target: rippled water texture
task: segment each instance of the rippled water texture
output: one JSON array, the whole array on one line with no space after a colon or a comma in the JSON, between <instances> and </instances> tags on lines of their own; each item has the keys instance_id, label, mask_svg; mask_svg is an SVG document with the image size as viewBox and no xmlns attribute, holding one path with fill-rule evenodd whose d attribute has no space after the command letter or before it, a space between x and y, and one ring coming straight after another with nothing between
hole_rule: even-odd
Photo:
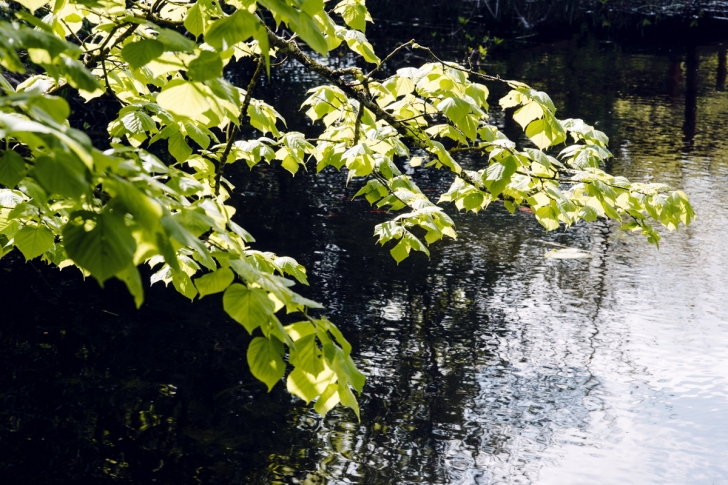
<instances>
[{"instance_id":1,"label":"rippled water texture","mask_svg":"<svg viewBox=\"0 0 728 485\"><path fill-rule=\"evenodd\" d=\"M496 209L478 216L457 216L460 238L436 251L429 262L418 256L394 269L393 264L367 261L371 249L342 234L355 223L327 223L341 240L339 252L321 251L311 268L325 273L326 303L342 309L337 320L352 320L358 336L360 363L370 377L361 425L347 412L337 412L319 423L310 412L295 421L317 459L310 463L295 460L300 447L294 440L291 453L273 459L272 473L282 481L307 478L312 483L553 484L614 483L728 483L728 199L724 185L728 180L728 93L716 90L720 49L705 47L689 53L631 51L608 45L577 48L569 44L517 53L498 67L553 94L563 116L582 116L609 132L617 159L609 169L630 179L666 182L689 192L700 218L689 229L665 235L659 251L641 239L604 224L548 235L528 216ZM544 240L591 250L592 260L557 261L542 258L551 247ZM421 187L442 189L440 180L421 178ZM330 204L328 217L337 216L335 202L328 198L321 204ZM375 266L360 277L362 259Z\"/></svg>"},{"instance_id":2,"label":"rippled water texture","mask_svg":"<svg viewBox=\"0 0 728 485\"><path fill-rule=\"evenodd\" d=\"M667 182L688 192L699 217L689 229L664 235L659 251L640 238L603 223L547 234L529 214L492 207L484 214L454 215L460 237L455 242L437 243L429 260L419 253L398 266L372 238L373 225L392 216L372 211L366 202L349 200L358 187L339 173L299 174L293 179L274 168L239 169L237 176L240 222L257 237L261 247L295 257L308 266L312 287L304 293L324 304L354 344L357 362L369 377L361 401L362 423L347 410L335 409L324 419L279 389L267 396L256 383L236 384L246 370L239 329L220 312L218 300L189 305L177 299L165 304L155 292L140 314L94 296L89 310L66 317L68 335L49 323L64 301L54 301L40 279L23 301L36 309L34 324L57 338L47 344L53 355L40 354L43 334L19 323L0 335L4 362L0 473L44 481L29 470L53 470L53 478L92 476L167 483L330 484L692 484L728 484L728 93L720 89L720 46L692 50L631 50L610 44L566 43L516 52L488 67L506 77L518 78L552 94L562 117L579 116L607 131L616 157L608 169L631 179ZM581 247L592 254L589 260L553 260L542 257L553 244ZM450 185L445 173L414 173L420 187L435 194ZM301 94L270 93L290 104L292 118ZM56 441L30 448L26 438ZM80 331L96 318L98 331Z\"/></svg>"}]
</instances>

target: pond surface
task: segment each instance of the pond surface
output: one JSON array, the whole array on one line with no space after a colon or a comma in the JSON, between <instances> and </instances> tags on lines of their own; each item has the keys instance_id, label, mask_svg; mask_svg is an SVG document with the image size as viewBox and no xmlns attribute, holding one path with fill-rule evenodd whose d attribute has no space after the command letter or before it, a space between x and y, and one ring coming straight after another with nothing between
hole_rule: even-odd
<instances>
[{"instance_id":1,"label":"pond surface","mask_svg":"<svg viewBox=\"0 0 728 485\"><path fill-rule=\"evenodd\" d=\"M643 50L584 40L525 49L497 58L485 68L551 93L562 117L581 117L608 133L615 159L607 169L631 179L668 183L689 193L699 218L688 229L664 234L659 250L605 222L548 234L524 211L513 216L498 206L478 215L453 213L460 238L434 246L430 258L417 254L397 266L372 235L374 225L391 217L350 198L359 187L337 172L291 176L279 169L263 167L231 174L237 186L238 221L255 235L260 247L298 258L309 270L311 287L301 292L327 305L328 313L354 344L357 363L369 377L361 399L362 421L339 407L323 419L278 386L270 395L249 377L244 353L246 333L222 313L219 299L212 296L192 305L160 288L150 290L145 306L137 313L120 285L98 291L96 284L7 258L0 261L3 314L0 341L0 476L32 483L67 483L92 479L99 483L390 484L715 484L728 482L728 105L725 87L725 46ZM291 107L284 115L292 120L308 80L294 70L284 75L301 84L268 94ZM589 260L550 260L542 256L556 244L579 247L593 255ZM416 172L419 186L434 195L448 188L451 178L440 172Z\"/></svg>"}]
</instances>

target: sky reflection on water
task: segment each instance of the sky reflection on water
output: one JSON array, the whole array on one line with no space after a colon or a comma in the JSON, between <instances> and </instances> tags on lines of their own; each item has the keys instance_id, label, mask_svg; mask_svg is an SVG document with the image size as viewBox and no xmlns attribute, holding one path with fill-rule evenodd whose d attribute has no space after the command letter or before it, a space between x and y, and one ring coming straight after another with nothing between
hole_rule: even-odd
<instances>
[{"instance_id":1,"label":"sky reflection on water","mask_svg":"<svg viewBox=\"0 0 728 485\"><path fill-rule=\"evenodd\" d=\"M322 421L314 436L319 460L304 472L296 465L285 480L304 483L552 484L611 483L710 484L728 481L728 284L728 198L723 187L728 178L728 97L711 83L718 61L715 49L698 52L699 69L693 81L674 71L675 55L662 52L605 51L593 46L578 54L603 67L614 63L623 67L613 91L598 93L600 71L569 71L569 58L562 52L541 51L520 61L527 66L518 73L535 86L563 96L564 116L579 114L589 120L588 105L607 103L595 111L608 114L601 127L609 132L617 159L609 169L633 179L667 182L688 192L700 217L689 229L664 235L659 252L635 235L619 233L613 225L599 224L548 235L530 218L496 209L479 216L457 215L459 239L434 252L430 261L407 261L396 270L376 262L383 288L372 289L363 279L350 276L344 286L326 296L335 308L352 309L352 299L371 298L364 314L343 313L336 317L356 321L360 363L371 377L364 400L362 425L354 424L346 413L336 413ZM586 261L555 261L541 257L550 247L545 240L590 250L594 258ZM338 261L329 278L356 273L363 250L342 236L341 249L355 253ZM695 126L686 127L685 87L691 83L695 93ZM583 83L589 99L570 98L568 83ZM534 64L550 67L548 83ZM440 181L424 178L419 186L438 186ZM426 276L411 267L424 264ZM554 73L553 65L567 66Z\"/></svg>"}]
</instances>

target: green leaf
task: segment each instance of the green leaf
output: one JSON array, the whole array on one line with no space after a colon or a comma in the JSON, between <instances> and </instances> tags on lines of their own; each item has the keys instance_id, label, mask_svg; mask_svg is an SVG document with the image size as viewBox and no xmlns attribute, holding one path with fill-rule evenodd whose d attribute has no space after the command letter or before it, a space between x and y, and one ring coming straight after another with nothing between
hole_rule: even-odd
<instances>
[{"instance_id":1,"label":"green leaf","mask_svg":"<svg viewBox=\"0 0 728 485\"><path fill-rule=\"evenodd\" d=\"M397 263L398 264L409 256L410 246L405 238L402 238L390 251L390 253Z\"/></svg>"},{"instance_id":2,"label":"green leaf","mask_svg":"<svg viewBox=\"0 0 728 485\"><path fill-rule=\"evenodd\" d=\"M66 42L57 36L48 32L25 28L14 29L10 35L19 37L24 48L29 49L36 49L40 51L46 51L48 56L54 61L60 55L65 52L72 53L80 53L80 48Z\"/></svg>"},{"instance_id":3,"label":"green leaf","mask_svg":"<svg viewBox=\"0 0 728 485\"><path fill-rule=\"evenodd\" d=\"M176 31L170 29L155 27L158 33L156 40L162 43L164 46L165 51L190 52L194 50L197 46L197 44Z\"/></svg>"},{"instance_id":4,"label":"green leaf","mask_svg":"<svg viewBox=\"0 0 728 485\"><path fill-rule=\"evenodd\" d=\"M264 134L269 132L273 134L273 136L279 136L280 134L276 126L277 117L276 112L263 103L251 102L247 109L247 113L250 118L250 122L253 127L259 130Z\"/></svg>"},{"instance_id":5,"label":"green leaf","mask_svg":"<svg viewBox=\"0 0 728 485\"><path fill-rule=\"evenodd\" d=\"M49 3L49 0L17 0L19 3L27 8L33 13L38 9L44 6Z\"/></svg>"},{"instance_id":6,"label":"green leaf","mask_svg":"<svg viewBox=\"0 0 728 485\"><path fill-rule=\"evenodd\" d=\"M363 56L365 60L371 63L378 64L380 63L380 59L376 55L372 46L368 41L364 34L355 30L347 30L344 35L344 39L351 50Z\"/></svg>"},{"instance_id":7,"label":"green leaf","mask_svg":"<svg viewBox=\"0 0 728 485\"><path fill-rule=\"evenodd\" d=\"M566 133L560 125L558 121L549 114L542 119L531 122L527 127L525 131L526 134L536 146L543 150L548 147L562 143L566 140Z\"/></svg>"},{"instance_id":8,"label":"green leaf","mask_svg":"<svg viewBox=\"0 0 728 485\"><path fill-rule=\"evenodd\" d=\"M238 43L248 40L256 31L259 25L257 20L253 15L246 11L242 10L237 10L232 15L216 20L207 31L205 35L205 41L214 48L220 50L225 50Z\"/></svg>"},{"instance_id":9,"label":"green leaf","mask_svg":"<svg viewBox=\"0 0 728 485\"><path fill-rule=\"evenodd\" d=\"M160 220L162 226L168 235L179 242L196 250L198 261L202 262L207 268L214 269L216 266L204 244L188 230L181 225L172 217L165 215Z\"/></svg>"},{"instance_id":10,"label":"green leaf","mask_svg":"<svg viewBox=\"0 0 728 485\"><path fill-rule=\"evenodd\" d=\"M54 96L43 95L41 96L34 96L28 101L33 106L41 109L59 123L64 123L70 114L70 108L65 99Z\"/></svg>"},{"instance_id":11,"label":"green leaf","mask_svg":"<svg viewBox=\"0 0 728 485\"><path fill-rule=\"evenodd\" d=\"M323 12L324 6L324 0L303 0L302 5L300 1L299 3L301 10L312 16L316 15Z\"/></svg>"},{"instance_id":12,"label":"green leaf","mask_svg":"<svg viewBox=\"0 0 728 485\"><path fill-rule=\"evenodd\" d=\"M436 141L432 141L432 151L437 155L439 162L451 169L454 173L459 174L462 172L462 167L455 161L447 150L442 143Z\"/></svg>"},{"instance_id":13,"label":"green leaf","mask_svg":"<svg viewBox=\"0 0 728 485\"><path fill-rule=\"evenodd\" d=\"M122 48L121 54L123 58L133 70L142 67L163 54L165 50L165 45L158 40L150 39L141 39L143 40L134 41L127 44Z\"/></svg>"},{"instance_id":14,"label":"green leaf","mask_svg":"<svg viewBox=\"0 0 728 485\"><path fill-rule=\"evenodd\" d=\"M183 271L178 271L172 270L172 278L173 284L175 288L178 292L186 297L191 300L193 300L197 294L197 290L189 276Z\"/></svg>"},{"instance_id":15,"label":"green leaf","mask_svg":"<svg viewBox=\"0 0 728 485\"><path fill-rule=\"evenodd\" d=\"M117 273L116 277L125 283L129 291L132 295L137 309L140 308L144 300L144 293L140 274L136 266L132 264L122 271Z\"/></svg>"},{"instance_id":16,"label":"green leaf","mask_svg":"<svg viewBox=\"0 0 728 485\"><path fill-rule=\"evenodd\" d=\"M185 28L196 37L198 37L205 31L205 21L200 2L196 2L188 11L184 21Z\"/></svg>"},{"instance_id":17,"label":"green leaf","mask_svg":"<svg viewBox=\"0 0 728 485\"><path fill-rule=\"evenodd\" d=\"M315 373L311 373L296 366L287 379L287 388L289 392L301 398L307 403L320 396L324 393L327 388L336 377L334 371L328 368L324 368L321 372ZM332 406L338 403L338 399Z\"/></svg>"},{"instance_id":18,"label":"green leaf","mask_svg":"<svg viewBox=\"0 0 728 485\"><path fill-rule=\"evenodd\" d=\"M312 16L305 12L300 12L296 19L289 21L289 24L292 28L311 48L322 56L326 56L328 52L328 44L316 21L314 20Z\"/></svg>"},{"instance_id":19,"label":"green leaf","mask_svg":"<svg viewBox=\"0 0 728 485\"><path fill-rule=\"evenodd\" d=\"M560 226L557 213L550 205L546 205L546 206L539 208L535 211L536 220L545 227L547 231L556 230Z\"/></svg>"},{"instance_id":20,"label":"green leaf","mask_svg":"<svg viewBox=\"0 0 728 485\"><path fill-rule=\"evenodd\" d=\"M278 257L273 261L274 265L282 271L296 278L301 284L308 285L306 274L306 270L304 266L298 263L295 259L288 257Z\"/></svg>"},{"instance_id":21,"label":"green leaf","mask_svg":"<svg viewBox=\"0 0 728 485\"><path fill-rule=\"evenodd\" d=\"M529 123L533 121L542 117L544 113L543 109L539 103L535 102L531 102L526 104L517 110L513 115L513 119L521 125L523 129L526 129Z\"/></svg>"},{"instance_id":22,"label":"green leaf","mask_svg":"<svg viewBox=\"0 0 728 485\"><path fill-rule=\"evenodd\" d=\"M114 204L114 209L118 208L133 215L134 220L150 231L155 231L159 229L160 219L163 215L163 209L159 203L145 194L139 189L129 182L123 179L119 178L112 180L106 180L104 183L104 188L112 193L114 198L111 203Z\"/></svg>"},{"instance_id":23,"label":"green leaf","mask_svg":"<svg viewBox=\"0 0 728 485\"><path fill-rule=\"evenodd\" d=\"M284 329L286 332L294 342L299 340L310 335L315 335L316 331L316 328L314 323L310 321L301 321L285 326Z\"/></svg>"},{"instance_id":24,"label":"green leaf","mask_svg":"<svg viewBox=\"0 0 728 485\"><path fill-rule=\"evenodd\" d=\"M512 176L516 171L518 166L516 160L513 156L509 156L497 162L496 162L489 166L486 172L486 178L484 182L486 186L494 197L497 197L510 182Z\"/></svg>"},{"instance_id":25,"label":"green leaf","mask_svg":"<svg viewBox=\"0 0 728 485\"><path fill-rule=\"evenodd\" d=\"M12 237L19 229L19 225L18 221L10 217L9 215L11 211L8 209L0 209L0 235L4 235ZM1 200L0 201L0 205L2 205Z\"/></svg>"},{"instance_id":26,"label":"green leaf","mask_svg":"<svg viewBox=\"0 0 728 485\"><path fill-rule=\"evenodd\" d=\"M69 83L74 87L82 90L92 92L98 89L103 89L95 76L80 62L69 57L64 57L62 61L64 73L68 79Z\"/></svg>"},{"instance_id":27,"label":"green leaf","mask_svg":"<svg viewBox=\"0 0 728 485\"><path fill-rule=\"evenodd\" d=\"M347 25L354 29L364 32L366 28L366 21L371 19L368 11L363 1L351 0L344 0L335 7L334 12L339 13L342 17Z\"/></svg>"},{"instance_id":28,"label":"green leaf","mask_svg":"<svg viewBox=\"0 0 728 485\"><path fill-rule=\"evenodd\" d=\"M267 292L259 288L249 288L236 282L228 287L223 297L223 306L225 311L236 321L245 327L251 335L254 329L267 323L268 319L274 313L274 303L268 296Z\"/></svg>"},{"instance_id":29,"label":"green leaf","mask_svg":"<svg viewBox=\"0 0 728 485\"><path fill-rule=\"evenodd\" d=\"M314 408L319 414L323 416L340 402L339 387L337 383L332 383L327 386L324 391L316 402Z\"/></svg>"},{"instance_id":30,"label":"green leaf","mask_svg":"<svg viewBox=\"0 0 728 485\"><path fill-rule=\"evenodd\" d=\"M455 97L447 97L441 101L436 107L445 114L452 122L456 124L468 114L470 110L470 104L463 100Z\"/></svg>"},{"instance_id":31,"label":"green leaf","mask_svg":"<svg viewBox=\"0 0 728 485\"><path fill-rule=\"evenodd\" d=\"M205 82L205 84L212 92L214 94L221 99L228 101L235 105L242 105L242 99L237 88L230 83L221 78L216 79L211 79Z\"/></svg>"},{"instance_id":32,"label":"green leaf","mask_svg":"<svg viewBox=\"0 0 728 485\"><path fill-rule=\"evenodd\" d=\"M126 130L133 134L152 131L156 131L157 126L155 121L147 114L141 111L136 110L128 113L122 117L120 121Z\"/></svg>"},{"instance_id":33,"label":"green leaf","mask_svg":"<svg viewBox=\"0 0 728 485\"><path fill-rule=\"evenodd\" d=\"M218 293L223 291L230 286L234 279L234 274L230 268L223 268L195 279L194 282L199 292L200 298L210 294Z\"/></svg>"},{"instance_id":34,"label":"green leaf","mask_svg":"<svg viewBox=\"0 0 728 485\"><path fill-rule=\"evenodd\" d=\"M0 184L13 189L24 177L26 173L25 161L22 156L11 150L7 150L0 158Z\"/></svg>"},{"instance_id":35,"label":"green leaf","mask_svg":"<svg viewBox=\"0 0 728 485\"><path fill-rule=\"evenodd\" d=\"M172 113L195 120L201 120L204 113L211 109L211 105L207 98L207 96L200 86L193 82L180 81L176 83L172 81L157 95L157 102L161 108Z\"/></svg>"},{"instance_id":36,"label":"green leaf","mask_svg":"<svg viewBox=\"0 0 728 485\"><path fill-rule=\"evenodd\" d=\"M215 52L205 51L201 51L199 56L190 62L187 72L189 79L193 81L204 81L221 77L223 72L223 63L219 54Z\"/></svg>"},{"instance_id":37,"label":"green leaf","mask_svg":"<svg viewBox=\"0 0 728 485\"><path fill-rule=\"evenodd\" d=\"M206 214L205 210L200 207L184 207L177 213L173 215L173 219L178 222L188 230L193 235L197 237L209 231L211 226L215 225L215 221Z\"/></svg>"},{"instance_id":38,"label":"green leaf","mask_svg":"<svg viewBox=\"0 0 728 485\"><path fill-rule=\"evenodd\" d=\"M295 367L313 375L317 375L324 370L321 352L316 342L315 334L311 334L300 338L295 341L295 350L291 350L289 361Z\"/></svg>"},{"instance_id":39,"label":"green leaf","mask_svg":"<svg viewBox=\"0 0 728 485\"><path fill-rule=\"evenodd\" d=\"M247 353L247 360L252 373L255 377L267 385L269 392L284 375L285 371L285 364L282 358L284 350L283 344L275 338L256 337L250 342Z\"/></svg>"},{"instance_id":40,"label":"green leaf","mask_svg":"<svg viewBox=\"0 0 728 485\"><path fill-rule=\"evenodd\" d=\"M597 219L598 215L595 209L589 206L584 206L579 210L578 215L587 222L592 222Z\"/></svg>"},{"instance_id":41,"label":"green leaf","mask_svg":"<svg viewBox=\"0 0 728 485\"><path fill-rule=\"evenodd\" d=\"M0 87L4 90L6 94L10 94L15 92L15 90L12 84L0 73Z\"/></svg>"},{"instance_id":42,"label":"green leaf","mask_svg":"<svg viewBox=\"0 0 728 485\"><path fill-rule=\"evenodd\" d=\"M90 191L88 176L88 171L85 165L73 157L65 155L61 152L56 154L57 157L41 156L36 159L34 173L36 178L43 188L50 194L57 194L69 197L75 198L79 197L83 194Z\"/></svg>"},{"instance_id":43,"label":"green leaf","mask_svg":"<svg viewBox=\"0 0 728 485\"><path fill-rule=\"evenodd\" d=\"M175 159L177 162L182 163L189 159L192 153L192 149L186 142L183 135L179 132L177 132L168 139L168 149L170 153Z\"/></svg>"},{"instance_id":44,"label":"green leaf","mask_svg":"<svg viewBox=\"0 0 728 485\"><path fill-rule=\"evenodd\" d=\"M26 225L17 232L14 237L16 247L22 252L27 261L39 256L51 248L54 243L54 235L49 229L43 226L36 226Z\"/></svg>"},{"instance_id":45,"label":"green leaf","mask_svg":"<svg viewBox=\"0 0 728 485\"><path fill-rule=\"evenodd\" d=\"M348 383L340 379L338 383L338 389L339 399L342 405L348 407L354 411L356 415L358 420L360 420L360 412L357 400L349 387Z\"/></svg>"},{"instance_id":46,"label":"green leaf","mask_svg":"<svg viewBox=\"0 0 728 485\"><path fill-rule=\"evenodd\" d=\"M466 210L472 210L476 212L480 209L485 199L482 193L476 192L468 195L464 198L463 203Z\"/></svg>"},{"instance_id":47,"label":"green leaf","mask_svg":"<svg viewBox=\"0 0 728 485\"><path fill-rule=\"evenodd\" d=\"M278 24L280 17L288 21L294 21L298 16L298 12L293 8L284 0L258 0L258 4L262 5L273 13L276 18L276 24Z\"/></svg>"},{"instance_id":48,"label":"green leaf","mask_svg":"<svg viewBox=\"0 0 728 485\"><path fill-rule=\"evenodd\" d=\"M63 228L63 235L66 252L71 259L82 268L90 272L101 284L110 277L123 270L132 263L136 247L136 243L122 216L112 212L104 212L97 214L86 211L81 211L71 215L70 220Z\"/></svg>"},{"instance_id":49,"label":"green leaf","mask_svg":"<svg viewBox=\"0 0 728 485\"><path fill-rule=\"evenodd\" d=\"M190 122L184 122L184 126L188 136L194 140L198 145L204 149L208 148L210 144L210 137L201 129L194 123Z\"/></svg>"},{"instance_id":50,"label":"green leaf","mask_svg":"<svg viewBox=\"0 0 728 485\"><path fill-rule=\"evenodd\" d=\"M481 84L476 83L472 83L465 89L466 94L472 97L480 107L488 109L487 99L489 92L487 87Z\"/></svg>"}]
</instances>

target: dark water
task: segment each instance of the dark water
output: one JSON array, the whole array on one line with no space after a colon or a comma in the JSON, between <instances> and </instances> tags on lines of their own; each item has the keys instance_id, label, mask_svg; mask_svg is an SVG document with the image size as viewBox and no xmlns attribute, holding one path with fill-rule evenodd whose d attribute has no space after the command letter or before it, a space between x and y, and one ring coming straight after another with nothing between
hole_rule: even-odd
<instances>
[{"instance_id":1,"label":"dark water","mask_svg":"<svg viewBox=\"0 0 728 485\"><path fill-rule=\"evenodd\" d=\"M528 213L512 216L497 206L480 215L454 214L460 238L434 246L430 259L418 254L397 266L372 237L373 226L391 216L372 211L366 202L348 200L359 187L335 172L291 176L274 167L231 173L237 186L238 221L256 236L260 247L293 256L308 267L312 287L301 291L322 302L353 343L358 364L369 378L361 399L362 423L348 410L336 409L323 419L279 387L270 394L249 377L244 352L248 336L221 311L220 299L212 296L191 304L161 288L152 289L142 310L136 312L122 287L111 284L103 291L66 273L57 274L8 256L0 262L0 293L3 305L0 339L0 477L4 483L46 483L441 484L566 484L601 483L717 484L728 482L728 123L728 94L725 89L725 46L701 46L694 49L642 50L589 41L578 41L521 50L493 61L487 68L551 93L562 117L579 116L607 131L616 157L608 169L634 179L667 182L689 193L699 217L689 229L665 235L660 250L603 222L547 235ZM293 121L304 87L314 81L290 69L286 89L268 93ZM550 242L583 248L591 252L592 260L556 261L543 258ZM419 186L435 195L451 183L445 173L415 172Z\"/></svg>"}]
</instances>

